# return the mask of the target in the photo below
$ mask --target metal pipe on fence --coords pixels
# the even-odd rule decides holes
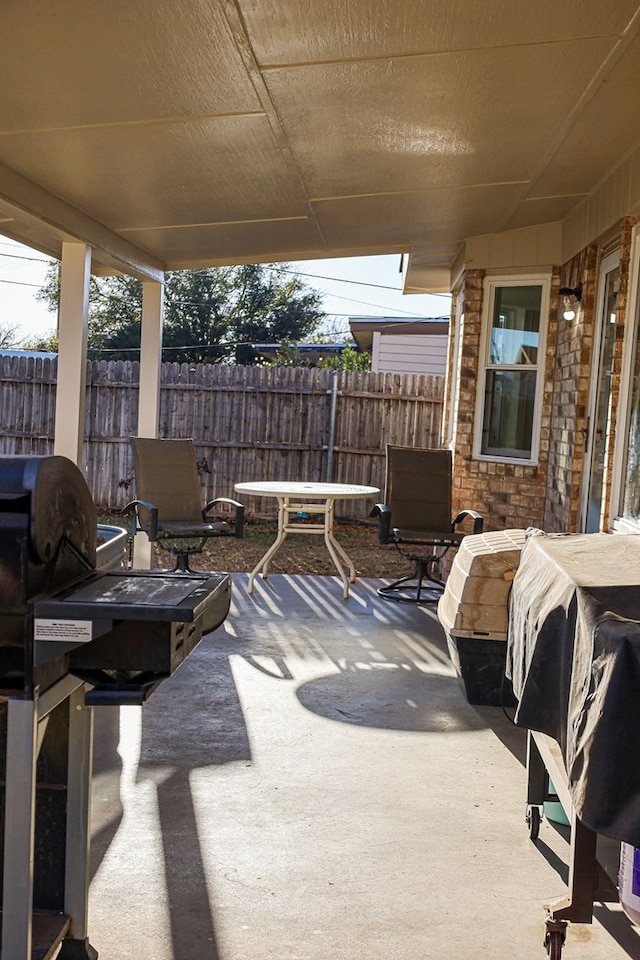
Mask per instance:
[[[331,386],[329,391],[327,391],[330,395],[330,402],[327,445],[326,471],[325,480],[331,483],[333,462],[333,454],[335,442],[335,428],[337,408],[338,388],[338,380],[339,370],[332,371]]]

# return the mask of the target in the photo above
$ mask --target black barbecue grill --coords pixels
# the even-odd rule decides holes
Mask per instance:
[[[2,848],[2,960],[33,960],[48,957],[61,943],[60,958],[95,958],[86,930],[92,705],[141,704],[164,679],[170,676],[201,639],[224,621],[231,601],[228,573],[96,570],[97,513],[82,473],[67,458],[55,457],[0,457],[0,733],[4,748],[0,757],[0,810],[4,825]]]

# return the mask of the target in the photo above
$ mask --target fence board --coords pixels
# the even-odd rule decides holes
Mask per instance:
[[[204,497],[232,495],[234,482],[257,480],[328,480],[383,486],[386,443],[434,447],[440,443],[444,383],[441,377],[292,367],[276,368],[167,363],[162,366],[159,429],[160,437],[193,437],[199,457]],[[102,361],[88,363],[84,456],[84,470],[96,504],[103,508],[123,506],[133,494],[133,465],[129,439],[137,430],[139,369],[138,362]],[[48,455],[53,452],[57,363],[55,359],[0,357],[0,454]],[[337,503],[337,514],[366,517],[371,505],[363,500]],[[252,498],[247,512],[273,516],[274,500]],[[335,400],[332,446],[330,451],[332,392]]]

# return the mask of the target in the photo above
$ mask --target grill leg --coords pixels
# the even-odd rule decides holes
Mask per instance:
[[[85,686],[81,685],[69,697],[68,794],[66,835],[65,878],[65,911],[71,918],[71,939],[63,941],[60,957],[96,958],[98,953],[86,942],[87,931],[88,893],[90,868],[89,857],[91,780],[93,744],[93,709],[84,705]]]
[[[59,909],[60,924],[55,942],[67,932],[71,938],[62,940],[59,957],[69,960],[96,960],[97,954],[86,939],[89,868],[89,811],[92,759],[92,711],[83,705],[84,686],[72,678],[65,678],[39,696],[37,690],[33,699],[10,698],[7,703],[4,859],[2,903],[3,914],[1,955],[9,960],[32,960],[34,908],[41,909],[41,902],[34,903],[34,881],[40,898],[50,899],[51,891],[57,891],[57,863],[43,867],[39,849],[50,830],[53,844],[59,836],[64,844],[64,909],[61,895]],[[67,788],[66,814],[62,820],[56,813],[40,824],[36,835],[36,810],[38,755],[44,751],[60,760],[60,747],[68,759],[66,782],[54,778],[37,789],[43,790],[50,782]],[[64,716],[64,724],[57,723]]]
[[[34,865],[35,797],[37,750],[37,700],[9,699],[7,707],[7,726],[3,895],[2,956],[14,960],[30,960],[32,953],[32,920]]]

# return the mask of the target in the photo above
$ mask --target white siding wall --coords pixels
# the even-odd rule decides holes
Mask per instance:
[[[371,368],[373,372],[411,373],[435,376],[445,376],[448,338],[444,335],[396,335],[374,332],[373,336]]]

